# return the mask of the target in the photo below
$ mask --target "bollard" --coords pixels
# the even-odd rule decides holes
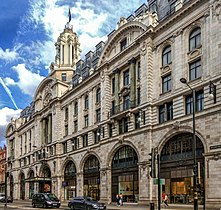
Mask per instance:
[[[154,203],[150,203],[150,210],[154,210]]]

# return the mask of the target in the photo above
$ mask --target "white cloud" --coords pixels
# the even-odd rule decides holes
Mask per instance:
[[[17,73],[18,77],[18,81],[14,81],[13,79],[9,78],[5,78],[4,80],[7,86],[8,85],[15,85],[19,87],[23,93],[24,93],[33,97],[34,94],[36,89],[39,84],[44,78],[44,77],[39,75],[39,73],[34,73],[25,68],[25,64],[18,64],[18,65],[11,68]]]
[[[2,145],[6,144],[5,136],[6,132],[6,128],[8,124],[9,124],[12,117],[16,117],[15,118],[19,117],[20,113],[23,110],[17,109],[19,110],[14,110],[7,107],[2,108],[4,109],[0,109],[0,146],[4,146]]]
[[[0,46],[0,59],[5,60],[7,62],[15,60],[18,58],[18,52],[17,54],[16,50],[5,49],[7,50],[4,51]]]
[[[5,108],[0,109],[0,126],[5,126],[9,123],[10,123],[11,118],[14,117],[16,118],[19,117],[20,113],[22,110],[20,109],[14,110],[7,107],[3,107]]]

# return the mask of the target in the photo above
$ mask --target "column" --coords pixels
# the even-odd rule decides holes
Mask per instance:
[[[45,131],[46,127],[46,121],[44,118],[42,121],[42,142],[44,145],[45,141],[45,135],[46,131],[45,133],[46,129]]]
[[[49,115],[48,120],[48,142],[51,143],[52,141],[52,117],[53,116]]]
[[[60,45],[60,64],[63,64],[63,55],[64,51],[63,53],[64,48],[63,50],[63,45]]]
[[[130,96],[131,106],[134,107],[135,107],[136,103],[135,99],[136,101],[136,71],[135,69],[136,59],[134,58],[130,59],[128,62],[130,65],[129,69],[130,75]]]
[[[77,173],[77,196],[83,196],[83,182],[84,184],[83,176],[83,172],[79,172],[81,173]]]
[[[140,163],[138,168],[139,172],[139,198],[138,203],[141,204],[149,204],[150,200],[150,195],[151,191],[148,187],[149,180],[148,179],[149,175],[149,171],[147,163]]]
[[[69,64],[72,65],[72,56],[73,58],[72,53],[72,44],[70,44],[69,47],[69,54],[70,52],[69,57],[70,61],[69,59]]]
[[[108,189],[111,189],[111,187],[108,187],[108,178],[107,169],[103,168],[105,169],[100,169],[100,201],[106,203],[108,202]]]
[[[120,81],[120,77],[119,73],[120,75],[120,70],[118,68],[113,71],[113,72],[115,75],[115,102],[117,107],[119,104],[119,94],[118,96],[119,92]]]

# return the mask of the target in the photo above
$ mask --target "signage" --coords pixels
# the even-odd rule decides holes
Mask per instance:
[[[160,179],[160,185],[165,185],[165,179]],[[157,185],[158,185],[158,179],[156,179],[158,178],[154,179],[154,184]]]
[[[211,151],[212,150],[216,149],[220,149],[221,147],[221,145],[217,145],[213,146],[210,146]]]

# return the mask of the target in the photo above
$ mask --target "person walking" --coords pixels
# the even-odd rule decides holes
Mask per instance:
[[[164,191],[163,190],[162,197],[163,207],[169,207],[168,202],[168,197]]]
[[[116,194],[117,207],[118,206],[120,206],[120,198],[118,194]]]
[[[119,198],[119,205],[122,206],[123,204],[123,197],[122,193],[120,193]]]

